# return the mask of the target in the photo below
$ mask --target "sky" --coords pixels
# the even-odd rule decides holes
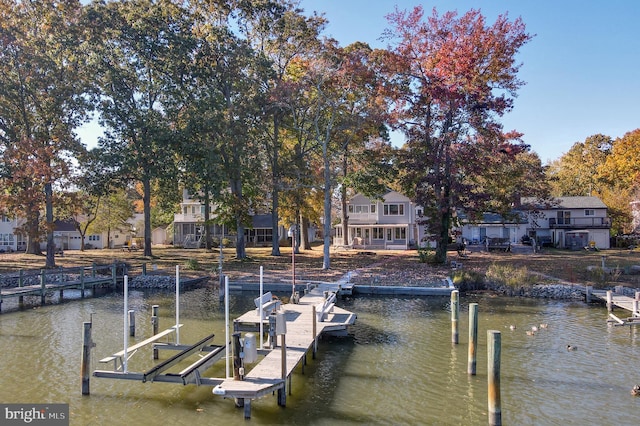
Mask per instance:
[[[523,139],[539,156],[544,163],[560,158],[575,142],[582,142],[591,135],[602,134],[615,139],[640,127],[640,25],[640,0],[475,0],[443,0],[423,2],[408,0],[302,0],[300,6],[308,13],[315,11],[325,16],[329,22],[324,35],[334,37],[343,47],[360,40],[376,48],[386,48],[387,44],[379,39],[388,24],[385,16],[396,9],[409,10],[421,4],[428,15],[435,6],[439,14],[455,10],[461,15],[471,9],[479,9],[491,25],[500,14],[507,14],[510,19],[522,18],[528,33],[535,37],[519,51],[518,59],[522,64],[518,77],[526,83],[519,91],[512,111],[501,118],[505,131],[515,130],[524,134]],[[87,145],[95,144],[96,135],[95,124],[88,124],[77,132]],[[396,135],[391,140],[401,146],[402,141]]]
[[[324,34],[334,37],[343,46],[359,41],[368,42],[372,47],[387,48],[386,42],[379,41],[381,34],[388,25],[385,16],[396,9],[409,10],[420,4],[428,15],[435,6],[439,14],[449,11],[456,11],[461,15],[471,9],[479,9],[491,25],[500,14],[507,14],[510,19],[522,18],[528,33],[534,35],[533,39],[521,49],[517,59],[522,63],[518,77],[526,83],[518,92],[513,111],[502,118],[505,131],[516,130],[524,134],[523,139],[539,156],[544,163],[560,158],[575,142],[582,142],[591,135],[603,134],[615,139],[640,127],[640,6],[640,0],[504,0],[473,1],[455,0],[424,1],[398,0],[301,0],[301,6],[305,12],[316,11],[325,15],[329,22]]]

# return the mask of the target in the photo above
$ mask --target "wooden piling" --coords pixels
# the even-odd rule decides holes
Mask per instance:
[[[82,266],[80,270],[81,272],[80,276],[81,288],[81,298],[84,299],[85,297],[85,268],[83,267]]]
[[[586,303],[591,303],[591,295],[592,297],[593,286],[588,285],[586,286],[585,297]]]
[[[128,310],[129,322],[129,334],[132,338],[133,337],[135,336],[135,327],[136,329],[135,320],[135,311],[133,310]]]
[[[608,312],[612,312],[613,310],[613,303],[612,292],[611,290],[607,290],[606,295],[606,304]]]
[[[145,276],[147,275],[147,266],[146,262],[144,263],[142,263],[142,275]]]
[[[477,362],[476,358],[478,333],[478,303],[469,303],[469,341],[468,364],[468,374],[475,375],[476,373],[476,366]]]
[[[158,315],[159,305],[153,305],[152,308],[152,315],[151,319],[152,329],[152,335],[154,336],[158,334],[159,326],[159,319]],[[159,355],[157,347],[154,344],[153,351],[153,359],[158,359]]]
[[[454,289],[451,293],[451,313],[452,339],[452,343],[458,344],[459,338],[458,326],[459,310],[459,291]]]
[[[501,344],[501,333],[496,330],[488,330],[488,354],[488,418],[490,426],[502,426],[501,409],[500,374]]]
[[[92,345],[92,337],[91,333],[92,323],[90,322],[84,322],[83,325],[84,328],[83,333],[83,346],[81,364],[82,391],[82,395],[90,395],[90,357]]]
[[[116,263],[114,262],[111,266],[112,278],[112,282],[113,288],[115,291],[117,282],[116,277]]]
[[[23,271],[22,268],[19,272],[18,288],[23,286]],[[18,304],[20,309],[22,309],[24,306],[24,296],[19,296],[18,299]]]
[[[234,380],[243,380],[243,375],[241,374],[242,360],[240,355],[241,351],[241,345],[240,340],[241,332],[236,332],[232,334],[232,340],[233,344],[232,348],[233,352],[233,376]]]

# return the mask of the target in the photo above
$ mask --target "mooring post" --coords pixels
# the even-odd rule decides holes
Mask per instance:
[[[91,349],[93,345],[92,340],[92,336],[91,332],[92,328],[92,322],[84,322],[83,325],[84,329],[83,334],[83,346],[81,364],[82,390],[82,395],[90,395],[90,369]]]
[[[116,286],[116,262],[114,262],[111,266],[112,274],[112,279],[113,287],[115,290]]]
[[[591,303],[591,298],[592,294],[593,286],[588,285],[586,286],[585,297],[586,303]]]
[[[41,305],[43,306],[45,305],[46,287],[46,273],[44,269],[41,269],[40,279],[41,289]]]
[[[612,292],[611,290],[607,290],[606,295],[606,303],[608,312],[612,312],[613,310]]]
[[[501,403],[500,380],[501,339],[501,332],[494,330],[488,330],[488,415],[489,425],[494,426],[502,426],[501,415]]]
[[[159,319],[158,315],[159,305],[152,305],[152,314],[151,319],[152,331],[152,335],[154,335],[158,334],[159,326]],[[158,359],[159,357],[159,353],[158,349],[155,344],[154,346],[153,344],[153,359]]]
[[[135,311],[133,310],[128,310],[129,322],[129,334],[132,338],[133,337],[135,336],[135,327],[136,329],[135,320]]]
[[[451,293],[451,305],[452,339],[452,343],[458,344],[459,336],[458,329],[459,307],[459,291],[454,289]]]
[[[478,333],[478,303],[469,303],[469,341],[468,364],[468,374],[475,375],[476,373],[476,363],[477,365],[476,357]]]
[[[286,399],[287,387],[286,382],[287,374],[286,351],[286,335],[282,333],[281,338],[281,377],[283,381],[283,387],[278,390],[278,405],[282,406],[286,406]]]
[[[91,273],[92,278],[95,278],[96,274],[96,263],[94,262],[92,262]]]

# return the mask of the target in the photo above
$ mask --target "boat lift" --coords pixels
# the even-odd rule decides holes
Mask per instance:
[[[176,323],[171,327],[162,331],[158,332],[158,318],[157,314],[158,306],[154,304],[152,311],[153,336],[130,346],[128,344],[128,335],[130,328],[128,304],[128,276],[124,276],[124,312],[123,331],[124,349],[102,359],[101,363],[113,363],[113,368],[109,370],[95,370],[92,376],[100,378],[131,380],[146,382],[160,382],[216,386],[226,379],[204,377],[203,373],[224,357],[226,361],[227,379],[229,375],[229,344],[223,345],[214,345],[210,343],[214,339],[214,334],[207,335],[196,343],[188,345],[181,344],[179,331],[182,326],[179,321],[180,280],[179,273],[179,266],[176,266]],[[153,358],[158,360],[158,349],[169,349],[179,352],[141,372],[133,372],[128,370],[128,361],[138,350],[149,345],[153,345]],[[91,348],[95,346],[91,339],[91,322],[85,322],[81,373],[82,377],[82,394],[89,395],[89,369]],[[200,357],[194,362],[178,372],[166,372],[171,368],[196,354]],[[229,343],[228,296],[228,278],[225,284],[225,306],[226,326],[225,341]],[[165,341],[172,337],[174,342]]]

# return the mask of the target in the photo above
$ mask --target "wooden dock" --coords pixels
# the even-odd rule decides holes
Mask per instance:
[[[100,275],[96,274],[97,266],[73,268],[56,270],[41,270],[38,275],[39,284],[23,285],[23,281],[26,277],[21,273],[19,277],[19,283],[17,287],[0,288],[0,311],[1,313],[3,300],[10,298],[17,297],[19,305],[22,306],[24,296],[40,296],[41,301],[41,305],[45,305],[46,295],[58,291],[62,299],[64,290],[75,289],[80,290],[82,299],[84,298],[86,289],[94,291],[96,287],[106,287],[111,286],[115,288],[118,278],[116,274],[117,265],[113,264],[107,266],[111,272],[110,275]],[[79,275],[78,279],[65,281],[64,276],[71,273]]]
[[[636,292],[634,297],[623,295],[621,291],[591,290],[589,294],[593,299],[593,297],[606,303],[609,314],[610,322],[614,323],[614,325],[635,325],[640,324],[640,292]],[[613,313],[614,308],[618,308],[631,313],[631,317],[621,318]]]
[[[292,303],[281,306],[278,313],[286,318],[286,333],[280,336],[279,346],[268,351],[264,357],[251,367],[246,375],[240,376],[235,369],[233,378],[226,379],[214,388],[213,393],[226,398],[234,398],[238,407],[244,407],[244,418],[250,418],[251,401],[277,391],[278,395],[278,404],[282,406],[286,405],[286,391],[291,389],[291,377],[294,370],[300,365],[304,368],[307,355],[311,350],[315,359],[318,339],[321,335],[328,333],[345,333],[347,327],[355,323],[356,318],[355,314],[335,306],[336,291],[340,290],[342,284],[321,284],[311,290],[300,298],[298,303]],[[245,313],[234,321],[235,332],[259,330],[261,317],[256,309]],[[262,319],[264,329],[269,330],[269,319]],[[272,327],[275,319],[271,318]],[[269,344],[274,345],[273,339]]]

